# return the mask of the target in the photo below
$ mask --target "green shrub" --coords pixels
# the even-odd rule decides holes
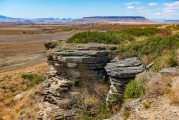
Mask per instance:
[[[144,86],[142,84],[139,80],[133,80],[129,82],[126,87],[124,95],[126,99],[129,98],[137,98],[141,96],[143,93],[144,95],[145,90]]]
[[[82,119],[87,120],[100,120],[109,118],[112,114],[111,110],[110,109],[106,103],[105,101],[101,101],[95,108],[95,114],[93,115],[89,114],[88,109],[88,107],[85,108],[87,109],[84,109],[81,113]]]
[[[20,76],[24,79],[28,80],[27,85],[27,89],[29,89],[33,87],[37,84],[41,83],[43,81],[43,77],[39,75],[35,74],[27,73],[29,74],[23,74]]]
[[[97,107],[97,111],[96,115],[97,113],[96,119],[99,120],[105,119],[109,118],[112,114],[109,108],[108,109],[108,104],[107,106],[106,102],[100,102]]]
[[[168,61],[166,61],[169,66],[172,67],[179,65],[178,64],[178,62],[176,58],[172,56],[171,56],[166,60]]]
[[[132,28],[124,30],[116,31],[100,32],[89,32],[91,31],[85,32],[81,32],[74,35],[66,41],[68,42],[66,43],[96,43],[113,44],[119,44],[128,42],[136,40],[134,38],[134,37],[147,36],[152,36],[158,33],[160,33],[161,30],[157,28],[152,27],[147,27],[145,28]]]
[[[150,107],[150,103],[149,105],[148,101],[146,101],[142,103],[143,107],[147,109],[148,108]]]
[[[122,113],[123,118],[126,120],[130,115],[130,111],[124,110]]]
[[[110,100],[108,104],[110,105],[108,106],[111,106],[115,104],[122,104],[124,100],[124,98],[118,95],[113,94],[115,95],[112,96],[112,100]]]
[[[132,28],[120,31],[123,33],[138,37],[141,36],[152,36],[156,34],[156,33],[160,33],[161,30],[157,28],[151,27],[148,27],[144,28]]]
[[[88,31],[90,32],[81,32],[74,35],[66,41],[68,42],[66,43],[97,43],[112,44],[118,44],[128,41],[133,41],[134,39],[131,35],[123,33],[119,32],[121,31],[116,31],[100,32],[92,32]]]
[[[28,79],[31,80],[37,75],[35,74],[23,74],[20,76],[24,79]]]
[[[154,71],[158,71],[163,68],[166,67],[172,67],[178,65],[178,63],[176,57],[176,52],[179,47],[179,34],[173,34],[175,35],[165,36],[166,37],[160,36],[153,36],[146,39],[145,40],[136,42],[136,41],[131,42],[127,45],[121,44],[120,46],[119,44],[118,50],[122,53],[129,52],[133,54],[135,54],[141,58],[144,56],[148,57],[147,58],[147,63],[145,64],[151,64],[149,63],[154,62],[154,65],[152,66]]]

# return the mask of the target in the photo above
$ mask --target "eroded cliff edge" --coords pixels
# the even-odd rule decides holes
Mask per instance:
[[[41,93],[44,97],[40,105],[41,109],[37,114],[36,117],[37,120],[50,120],[54,119],[58,120],[69,119],[85,119],[82,114],[84,114],[94,120],[96,116],[102,119],[102,117],[99,117],[97,112],[99,101],[104,101],[109,105],[113,99],[114,96],[122,96],[124,89],[125,85],[139,73],[144,71],[146,69],[137,57],[126,58],[120,59],[117,56],[117,45],[92,44],[68,44],[61,41],[51,41],[44,44],[47,50],[46,57],[51,70],[48,74],[47,72],[45,79],[46,79],[43,83],[43,89]],[[101,87],[101,81],[105,83],[108,87]],[[85,98],[86,95],[90,96],[89,99]],[[100,100],[96,101],[95,97]],[[88,103],[91,98],[92,102]],[[107,98],[105,97],[107,94]]]

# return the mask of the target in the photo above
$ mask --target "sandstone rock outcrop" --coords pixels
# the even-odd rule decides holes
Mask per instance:
[[[82,79],[89,79],[93,78],[97,79],[106,74],[104,67],[106,64],[108,62],[114,57],[115,53],[115,51],[108,50],[107,46],[105,44],[104,46],[100,45],[83,45],[81,49],[81,44],[79,48],[79,46],[76,46],[76,49],[73,49],[73,47],[71,47],[71,50],[65,50],[66,48],[55,50],[50,53],[47,54],[47,61],[52,68],[56,71],[59,76],[64,76],[62,77],[70,80],[74,80],[78,81]],[[115,45],[113,48],[114,49]]]
[[[134,79],[135,76],[140,73],[144,71],[145,69],[145,68],[141,61],[136,57],[127,58],[123,59],[118,59],[120,58],[116,57],[114,59],[109,62],[105,67],[105,71],[106,70],[108,75],[109,75],[111,86],[110,85],[110,90],[107,97],[107,101],[112,101],[114,96],[116,95],[120,97],[124,96],[123,95],[124,90],[125,86],[130,80]]]
[[[95,80],[100,80],[104,76],[109,76],[111,85],[110,90],[107,97],[107,101],[112,101],[115,94],[120,97],[124,94],[123,93],[125,85],[132,79],[134,78],[136,74],[143,72],[145,69],[144,65],[141,62],[137,57],[134,57],[122,59],[115,57],[117,52],[116,51],[117,46],[113,45],[91,44],[72,44],[60,43],[52,41],[56,43],[47,42],[45,45],[47,51],[46,56],[48,64],[51,66],[51,71],[45,75],[45,80],[42,85],[43,89],[40,93],[43,95],[43,99],[41,103],[41,109],[36,116],[36,120],[50,120],[54,119],[57,120],[71,120],[80,119],[80,115],[81,111],[85,110],[85,106],[83,103],[79,103],[78,100],[81,96],[81,93],[73,90],[74,86],[78,86],[80,82],[86,80],[90,81]],[[91,109],[88,111],[92,117],[95,113],[93,109]],[[51,45],[56,45],[60,46],[55,48]]]
[[[41,93],[43,95],[43,99],[41,103],[41,109],[36,116],[36,120],[53,120],[51,119],[60,120],[70,120],[79,119],[79,113],[86,108],[83,106],[85,105],[77,103],[79,97],[80,99],[81,94],[70,89],[72,86],[76,86],[80,81],[85,80],[97,79],[98,81],[101,77],[106,75],[106,72],[104,68],[107,63],[115,56],[116,50],[116,46],[110,46],[98,44],[75,44],[77,45],[69,44],[65,44],[59,48],[54,48],[50,46],[55,44],[47,42],[49,44],[44,46],[47,47],[47,52],[46,56],[48,64],[51,66],[51,71],[45,76],[45,80],[42,85],[43,89]],[[91,114],[94,112],[92,110]]]

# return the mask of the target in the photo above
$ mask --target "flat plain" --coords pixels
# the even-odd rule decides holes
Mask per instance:
[[[42,31],[46,28],[43,28],[43,30],[40,26],[36,26],[36,28],[23,26],[24,25],[10,26],[10,28],[8,23],[7,26],[0,27],[0,72],[6,71],[14,69],[21,67],[30,65],[40,63],[45,61],[45,56],[44,58],[45,53],[45,49],[43,45],[45,41],[52,40],[63,40],[67,39],[73,35],[74,33],[73,31],[69,31],[54,33],[46,33]],[[49,26],[47,24],[47,29]],[[54,27],[49,27],[51,28],[53,28]],[[4,24],[2,23],[0,23],[0,24]]]

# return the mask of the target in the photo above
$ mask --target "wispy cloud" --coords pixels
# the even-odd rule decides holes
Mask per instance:
[[[172,7],[179,8],[179,1],[175,1],[175,2],[168,3],[164,3],[164,6],[168,7]]]
[[[133,9],[135,7],[131,6],[127,6],[127,9]]]
[[[148,13],[152,12],[152,10],[144,9],[139,10],[140,13]]]
[[[149,3],[149,6],[156,6],[158,4],[154,2],[153,3]]]
[[[145,7],[140,7],[138,8],[136,9],[138,10],[145,9]]]
[[[126,5],[130,5],[137,4],[141,4],[141,2],[129,2],[127,3],[123,3]]]
[[[165,8],[164,8],[161,10],[165,13],[172,14],[176,14],[177,13],[176,9],[177,11],[179,8],[179,1],[175,1],[175,2],[168,3],[164,3]]]
[[[158,12],[156,13],[153,14],[155,15],[162,15],[162,13]]]
[[[137,12],[144,13],[149,13],[153,11],[151,10],[150,10],[144,7],[138,7],[140,8],[135,8],[139,11]]]
[[[164,13],[175,13],[176,11],[176,10],[168,8],[163,8],[165,9],[162,9]]]

